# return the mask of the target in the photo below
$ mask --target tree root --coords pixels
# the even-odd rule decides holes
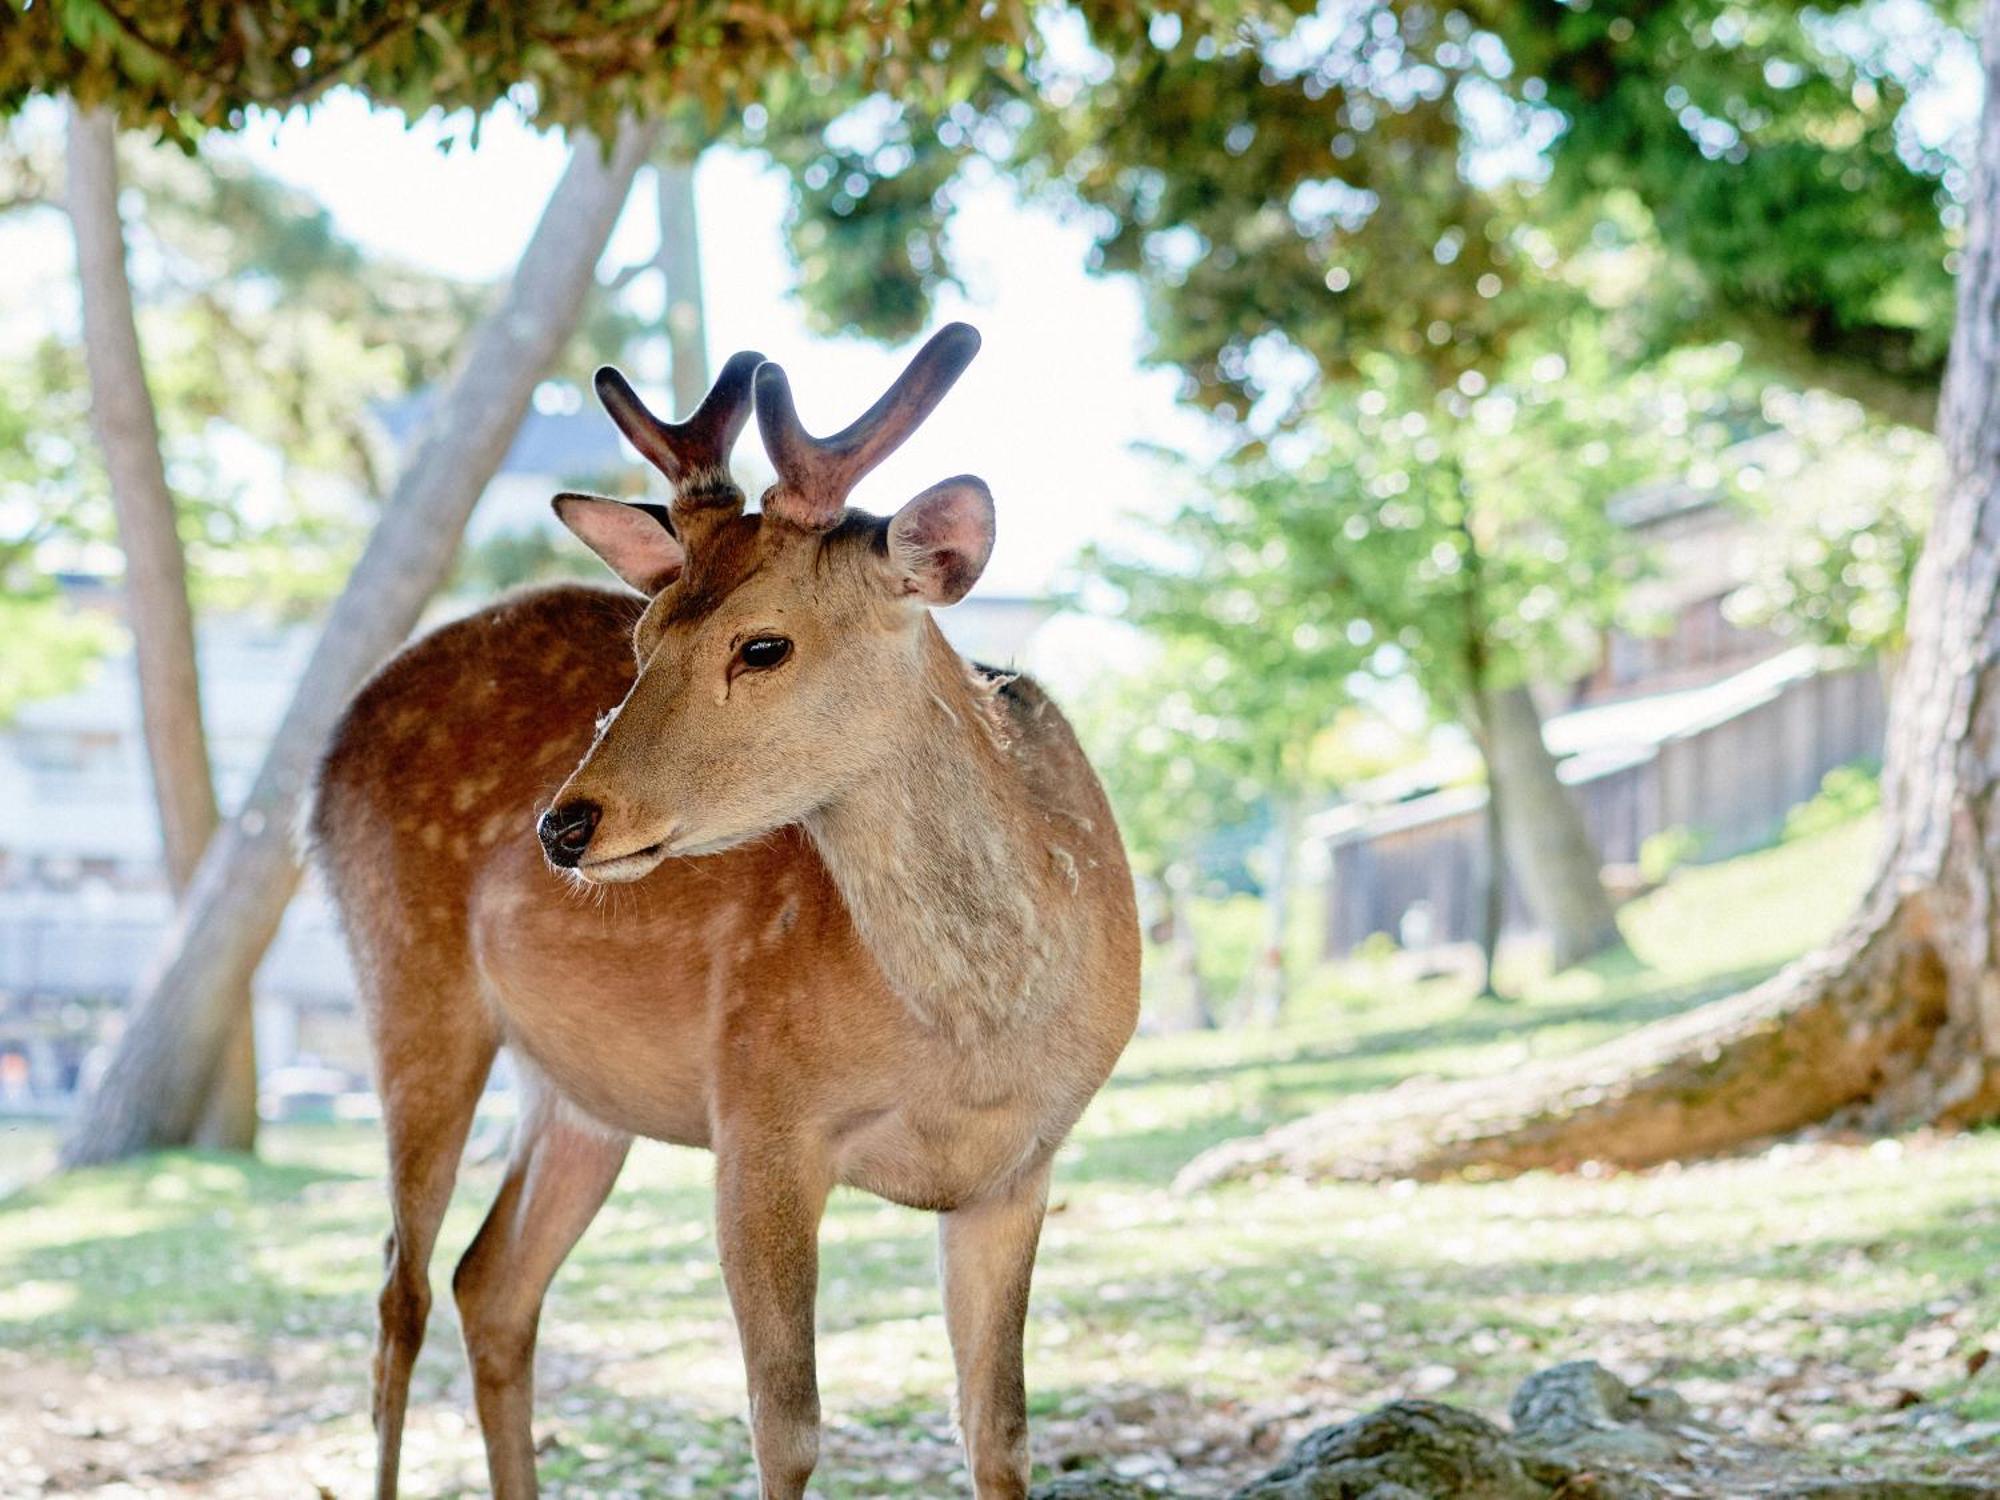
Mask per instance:
[[[1772,1500],[1972,1500],[2000,1496],[2000,1488],[1977,1483],[1859,1479],[1841,1475],[1807,1454],[1749,1443],[1700,1424],[1672,1391],[1630,1388],[1596,1363],[1575,1361],[1543,1372],[1525,1382],[1509,1406],[1510,1431],[1469,1412],[1433,1401],[1403,1400],[1307,1436],[1283,1463],[1236,1491],[1229,1500],[1673,1500],[1677,1497],[1757,1496]],[[1156,1500],[1172,1494],[1109,1475],[1077,1472],[1036,1488],[1032,1500]]]
[[[1957,1122],[1992,1110],[1992,1070],[1980,1047],[1951,1024],[1945,975],[1909,906],[1884,902],[1886,909],[1762,985],[1654,1024],[1578,1056],[1492,1078],[1402,1088],[1347,1103],[1246,1140],[1225,1143],[1194,1159],[1176,1179],[1183,1191],[1270,1170],[1320,1178],[1429,1180],[1455,1174],[1501,1176],[1536,1169],[1568,1170],[1589,1162],[1632,1168],[1725,1150],[1846,1114],[1864,1124]]]

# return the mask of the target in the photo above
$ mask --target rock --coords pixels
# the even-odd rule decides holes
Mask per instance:
[[[1777,1500],[1991,1500],[2000,1495],[2000,1487],[1945,1481],[1887,1481],[1833,1482],[1807,1485],[1784,1492]]]
[[[1526,1380],[1509,1405],[1511,1432],[1477,1415],[1433,1400],[1404,1399],[1306,1436],[1283,1463],[1236,1491],[1230,1500],[1665,1500],[1670,1497],[1758,1494],[1776,1500],[2000,1500],[2000,1488],[1942,1482],[1834,1479],[1807,1454],[1738,1440],[1696,1421],[1684,1401],[1670,1391],[1629,1387],[1595,1362],[1572,1362]],[[1191,1500],[1184,1490],[1153,1489],[1107,1470],[1070,1474],[1034,1489],[1030,1500]]]
[[[1160,1500],[1164,1492],[1150,1489],[1143,1485],[1102,1471],[1085,1471],[1066,1475],[1033,1487],[1029,1500]]]
[[[1548,1500],[1551,1487],[1535,1478],[1510,1437],[1489,1421],[1439,1402],[1403,1399],[1341,1425],[1323,1428],[1307,1436],[1284,1463],[1238,1491],[1233,1500],[1448,1500]]]
[[[1574,1466],[1642,1466],[1673,1462],[1698,1435],[1691,1412],[1681,1398],[1669,1391],[1629,1387],[1602,1366],[1590,1361],[1573,1361],[1536,1374],[1522,1385],[1508,1407],[1516,1439],[1556,1461]]]

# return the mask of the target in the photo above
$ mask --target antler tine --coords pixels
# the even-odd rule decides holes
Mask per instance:
[[[755,399],[759,430],[780,482],[765,496],[764,513],[808,529],[825,530],[837,523],[853,486],[906,439],[928,417],[977,353],[981,341],[977,331],[964,323],[945,326],[925,344],[888,391],[870,409],[843,431],[824,439],[812,437],[800,424],[785,373],[776,364],[766,364],[755,373]]]
[[[619,371],[608,365],[597,370],[594,384],[602,405],[625,436],[675,487],[675,508],[731,505],[740,509],[744,498],[729,471],[728,458],[751,413],[753,375],[764,362],[761,354],[742,350],[728,359],[705,398],[683,423],[667,423],[654,416]]]

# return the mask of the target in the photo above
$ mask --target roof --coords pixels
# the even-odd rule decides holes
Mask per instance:
[[[546,410],[535,404],[526,411],[499,471],[560,479],[612,474],[633,461],[613,423],[591,402],[581,402],[572,410]],[[415,443],[437,399],[436,388],[430,388],[374,406],[372,413],[399,452]]]
[[[1645,762],[1669,741],[1700,734],[1774,700],[1793,684],[1817,675],[1830,665],[1828,651],[1806,644],[1773,655],[1740,672],[1701,686],[1578,709],[1544,720],[1544,741],[1558,761],[1558,775],[1565,784],[1580,785]],[[1478,756],[1470,743],[1459,741],[1390,776],[1355,789],[1354,796],[1311,821],[1309,834],[1342,844],[1457,816],[1485,805],[1486,787],[1469,779],[1479,774]]]

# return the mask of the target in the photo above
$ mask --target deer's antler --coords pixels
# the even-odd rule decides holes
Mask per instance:
[[[594,382],[601,403],[625,436],[674,486],[673,512],[677,515],[696,509],[725,508],[740,511],[745,497],[729,471],[729,453],[751,414],[753,377],[764,361],[760,354],[742,350],[727,360],[707,395],[692,414],[680,423],[665,422],[653,415],[619,371],[609,365],[598,369]]]
[[[784,372],[775,364],[765,364],[755,372],[755,403],[760,434],[779,479],[764,496],[763,513],[807,529],[825,530],[838,523],[849,493],[862,477],[910,436],[941,400],[978,351],[980,336],[967,324],[953,322],[929,339],[885,395],[845,430],[825,439],[812,437],[800,424]]]

